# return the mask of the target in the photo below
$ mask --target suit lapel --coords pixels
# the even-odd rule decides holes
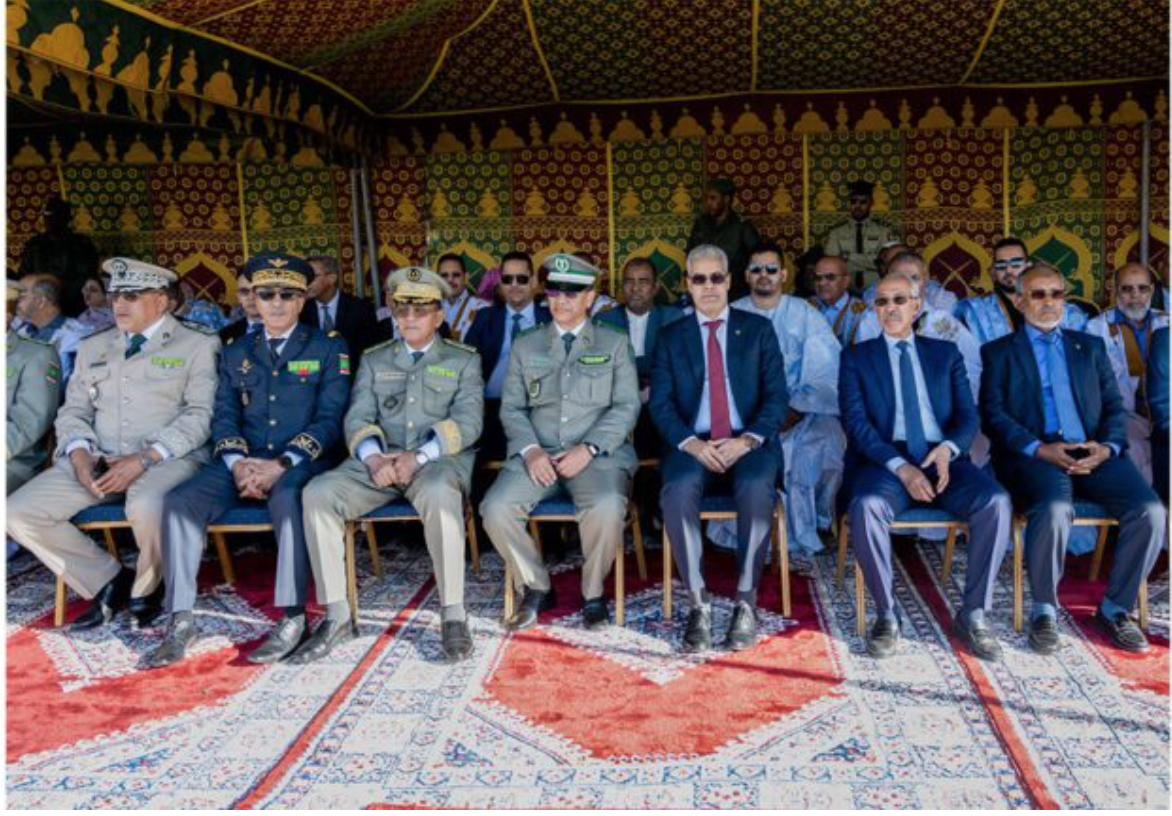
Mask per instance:
[[[1019,366],[1024,373],[1028,386],[1035,397],[1033,401],[1039,426],[1043,426],[1045,421],[1044,407],[1040,372],[1034,354],[1029,334],[1024,326],[1015,332],[1015,338],[1014,342],[1017,352]]]
[[[887,344],[882,335],[872,345],[869,350],[870,357],[869,366],[870,370],[877,372],[877,383],[889,409],[882,414],[884,436],[890,440],[893,433],[896,402],[893,377]]]
[[[735,365],[736,361],[745,360],[744,356],[747,342],[746,330],[743,324],[743,314],[740,309],[734,309],[730,307],[728,320],[727,345],[725,356],[725,367],[732,392],[731,396],[735,399],[737,395],[747,394],[751,389],[744,380],[751,366]]]
[[[686,318],[688,322],[684,332],[684,350],[688,363],[683,369],[689,372],[695,372],[696,380],[696,397],[698,401],[703,389],[705,365],[704,345],[705,341],[695,315],[690,315]]]

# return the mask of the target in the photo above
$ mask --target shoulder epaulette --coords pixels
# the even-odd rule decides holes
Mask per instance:
[[[237,337],[235,336],[230,336],[224,343],[225,346],[230,346],[236,341]]]
[[[326,335],[327,337],[332,338],[339,337],[341,336],[339,332],[335,330],[330,330]]]
[[[593,325],[605,328],[613,332],[623,334],[627,334],[626,330],[609,321],[602,318],[602,312],[592,318],[592,323]]]
[[[392,345],[399,341],[393,337],[392,339],[384,341],[375,345],[368,347],[364,353],[369,353]]]
[[[205,335],[209,335],[218,334],[217,330],[211,328],[204,324],[181,317],[176,319],[182,326]]]
[[[541,323],[522,330],[517,334],[517,338],[525,336],[532,333],[545,326],[545,323]]]
[[[478,353],[478,349],[470,345],[448,338],[442,338],[444,343],[449,346],[465,351],[473,353]]]
[[[54,347],[52,342],[43,340],[37,338],[16,334],[20,339],[28,342],[48,347]]]

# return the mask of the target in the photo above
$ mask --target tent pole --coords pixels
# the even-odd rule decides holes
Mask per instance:
[[[351,195],[351,220],[355,277],[355,293],[360,299],[365,297],[364,251],[362,243],[359,212],[358,189],[358,172],[356,167],[351,167],[349,172]]]
[[[1150,206],[1151,163],[1150,122],[1144,121],[1142,128],[1143,139],[1142,147],[1140,232],[1140,263],[1146,267],[1149,263],[1149,236]]]
[[[369,170],[365,158],[363,158],[359,174],[363,208],[365,219],[365,228],[372,281],[372,289],[376,309],[381,305],[382,299],[378,252],[374,224],[374,216],[370,192]]]

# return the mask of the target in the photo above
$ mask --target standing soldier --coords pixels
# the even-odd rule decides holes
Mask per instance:
[[[148,661],[153,668],[180,662],[198,635],[192,612],[196,600],[198,572],[208,524],[240,499],[266,501],[279,547],[274,603],[285,615],[263,644],[247,657],[251,663],[274,663],[291,653],[308,635],[305,616],[310,570],[301,511],[301,491],[308,481],[336,463],[335,451],[341,438],[341,420],[349,399],[350,365],[346,342],[337,332],[327,332],[298,322],[312,268],[302,257],[268,252],[250,259],[243,273],[251,282],[264,328],[251,334],[228,340],[221,357],[212,432],[214,446],[213,461],[167,496],[164,508],[162,549],[170,624],[162,642]]]
[[[311,481],[303,493],[306,532],[318,602],[326,606],[327,617],[290,661],[304,664],[327,656],[334,646],[357,634],[347,606],[343,540],[345,523],[405,495],[422,517],[425,541],[432,559],[441,605],[443,654],[451,661],[463,660],[473,652],[463,601],[465,560],[464,498],[470,488],[474,454],[472,447],[481,433],[483,418],[483,381],[479,356],[472,348],[436,336],[445,316],[440,301],[450,295],[446,282],[430,270],[410,266],[391,273],[387,285],[402,338],[371,347],[363,357],[344,424],[350,455],[340,467]]]
[[[610,620],[603,585],[621,547],[630,482],[638,461],[628,437],[636,423],[640,409],[639,388],[633,352],[625,332],[607,324],[588,320],[599,270],[574,256],[558,253],[547,261],[550,272],[546,286],[553,322],[519,335],[513,348],[502,396],[501,419],[508,441],[508,457],[501,473],[480,506],[486,531],[511,568],[518,588],[525,589],[519,610],[505,624],[512,630],[526,629],[536,624],[539,612],[552,608],[556,601],[548,573],[524,522],[535,504],[565,488],[574,501],[585,558],[582,577],[583,619],[587,629],[603,628]]]
[[[57,352],[51,344],[23,337],[11,329],[14,313],[13,306],[21,291],[15,283],[9,282],[7,286],[8,322],[6,377],[6,453],[7,491],[11,493],[28,481],[41,467],[46,457],[43,441],[52,425],[58,407],[61,373]]]
[[[889,225],[871,217],[875,184],[869,181],[857,180],[848,184],[850,219],[833,228],[828,235],[824,245],[825,253],[846,259],[854,290],[860,293],[869,285],[877,281],[878,277],[875,267],[875,260],[880,248],[897,237]]]
[[[173,271],[132,259],[111,258],[102,265],[111,276],[110,293],[116,326],[85,339],[79,348],[76,368],[56,422],[57,447],[55,465],[29,482],[9,498],[7,533],[28,549],[81,596],[95,600],[88,611],[72,622],[75,631],[106,625],[127,602],[141,627],[150,625],[162,610],[160,540],[163,497],[176,485],[190,478],[208,458],[206,450],[215,395],[219,338],[184,325],[168,313],[167,287],[178,279]],[[139,549],[136,571],[128,570],[68,521],[82,509],[124,498],[126,514]]]

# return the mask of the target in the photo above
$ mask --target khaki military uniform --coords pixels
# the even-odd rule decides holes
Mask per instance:
[[[6,429],[7,491],[13,492],[24,484],[40,469],[47,457],[43,442],[52,425],[58,407],[61,375],[60,363],[57,352],[52,345],[23,337],[12,331],[8,331],[6,348]]]
[[[119,573],[120,563],[68,521],[74,514],[95,504],[125,499],[125,509],[139,549],[136,578],[131,595],[140,598],[153,592],[161,578],[160,539],[163,498],[174,486],[191,477],[208,458],[207,445],[217,383],[218,337],[187,327],[168,314],[139,352],[126,360],[127,340],[119,329],[105,330],[83,341],[55,426],[57,444],[55,464],[8,498],[7,533],[28,549],[81,596],[91,598]],[[171,457],[149,469],[132,484],[125,495],[97,499],[77,481],[67,450],[76,442],[87,442],[97,458],[139,454],[157,442]]]
[[[502,395],[501,421],[508,439],[508,460],[480,506],[485,528],[497,549],[512,567],[517,586],[543,591],[550,589],[549,576],[524,521],[535,504],[565,488],[574,502],[585,559],[582,580],[583,598],[594,599],[603,595],[603,585],[621,542],[631,478],[638,462],[628,438],[635,425],[641,408],[635,361],[626,333],[608,325],[587,321],[567,354],[557,323],[544,324],[518,336],[514,342]],[[546,488],[531,481],[521,452],[535,444],[554,456],[581,443],[594,444],[601,453],[579,474]]]
[[[824,246],[825,254],[841,257],[846,260],[851,279],[851,285],[861,289],[877,281],[878,277],[875,267],[875,260],[880,250],[886,244],[899,238],[890,226],[873,218],[869,218],[863,221],[862,240],[862,250],[859,252],[857,226],[853,218],[835,227],[828,233]]]
[[[425,541],[431,555],[442,606],[463,602],[465,559],[464,496],[470,488],[475,443],[481,433],[483,421],[483,381],[479,356],[473,348],[437,337],[418,361],[414,360],[409,347],[399,339],[369,348],[362,358],[344,425],[350,455],[341,466],[310,481],[303,494],[303,514],[318,603],[329,604],[346,599],[344,552],[344,523],[405,495],[423,519]],[[385,453],[419,449],[433,434],[443,455],[423,465],[406,488],[379,488],[373,484],[366,466],[356,456],[367,440],[377,440]]]

